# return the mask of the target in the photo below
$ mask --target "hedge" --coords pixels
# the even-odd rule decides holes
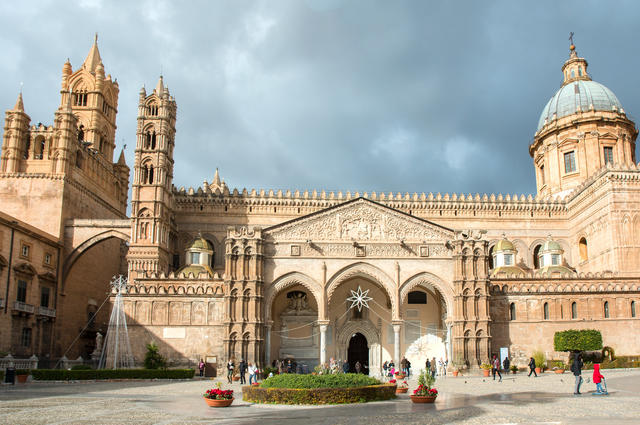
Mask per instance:
[[[601,350],[603,347],[601,332],[597,330],[565,330],[567,331],[556,332],[554,336],[554,347],[555,351],[588,351]]]
[[[243,400],[258,403],[293,404],[305,404],[309,405],[353,403],[373,401],[387,400],[395,398],[396,384],[385,384],[348,388],[324,388],[302,389],[280,388],[262,388],[258,386],[247,386],[242,388]]]
[[[89,380],[112,379],[189,379],[194,377],[195,369],[109,369],[87,370],[72,370],[50,369],[35,369],[30,371],[34,380],[50,381],[51,380]]]
[[[276,375],[263,381],[260,386],[262,388],[278,388],[301,389],[328,388],[346,388],[370,386],[380,384],[380,380],[361,374],[346,373],[348,374],[333,374],[319,375],[297,374],[286,374]]]

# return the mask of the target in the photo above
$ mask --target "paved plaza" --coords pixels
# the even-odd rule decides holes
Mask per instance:
[[[238,383],[232,386],[237,393],[232,407],[221,409],[208,408],[199,395],[214,385],[215,380],[123,382],[47,383],[33,383],[0,387],[0,424],[24,425],[65,424],[208,424],[301,424],[436,424],[453,423],[476,424],[640,424],[640,371],[622,370],[605,370],[610,396],[592,396],[596,385],[586,382],[590,375],[588,370],[584,375],[583,396],[573,396],[573,375],[545,373],[538,378],[528,378],[526,374],[509,375],[501,382],[475,376],[440,379],[435,383],[441,394],[434,405],[415,405],[410,402],[408,395],[401,395],[394,401],[334,406],[284,406],[251,404],[241,401],[241,388]],[[415,381],[410,380],[411,388],[415,388]]]

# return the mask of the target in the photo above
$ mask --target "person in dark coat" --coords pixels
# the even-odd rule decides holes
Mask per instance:
[[[510,361],[508,356],[507,355],[503,361],[503,368],[505,371],[505,373],[509,373],[510,367]]]
[[[345,361],[342,366],[343,372],[345,373],[349,373],[350,368],[349,363],[348,361]]]
[[[571,370],[575,377],[575,384],[574,395],[578,395],[582,393],[580,393],[580,387],[583,380],[581,375],[581,371],[583,366],[582,356],[578,353],[575,353],[573,362],[571,366]]]
[[[245,375],[247,371],[248,366],[244,359],[241,359],[241,361],[239,364],[240,384],[242,385],[246,384],[246,380]]]
[[[529,365],[530,371],[528,375],[530,378],[531,373],[533,373],[535,377],[537,377],[537,373],[535,371],[536,366],[535,359],[532,357],[530,357],[530,361],[528,365]]]

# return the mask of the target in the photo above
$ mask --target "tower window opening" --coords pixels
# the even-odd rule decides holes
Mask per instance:
[[[604,163],[607,164],[613,164],[614,160],[613,159],[613,147],[604,147],[603,149],[604,159]]]
[[[541,265],[540,264],[540,260],[539,255],[541,247],[541,245],[537,245],[534,249],[533,252],[533,263],[534,269],[539,269]]]
[[[23,157],[24,159],[28,159],[29,157],[29,151],[31,147],[31,142],[29,137],[27,135],[25,142],[25,148]]]
[[[588,258],[588,246],[586,238],[582,237],[579,241],[579,249],[580,257],[581,261],[586,261]]]
[[[45,140],[43,139],[38,139],[40,140],[36,141],[36,145],[35,147],[36,151],[34,157],[36,159],[43,159],[45,146]]]
[[[74,106],[87,106],[87,96],[88,96],[86,92],[82,90],[75,93],[74,94]]]
[[[609,309],[609,305],[608,301],[605,301],[604,304],[603,308],[604,318],[609,318],[610,316]]]
[[[571,313],[572,319],[577,319],[577,306],[576,302],[572,302],[571,307]]]
[[[539,169],[540,171],[540,178],[542,185],[545,185],[546,183],[544,169],[544,165],[541,165]]]
[[[158,114],[158,106],[154,104],[152,104],[148,106],[149,115],[153,116],[157,116]]]
[[[512,321],[516,320],[516,308],[515,303],[511,303],[510,306],[510,320]]]
[[[154,179],[154,170],[153,166],[149,166],[149,174],[148,172],[149,179],[148,183],[151,184],[153,183]]]
[[[571,173],[576,171],[575,151],[571,151],[571,152],[564,153],[564,157],[565,173]]]
[[[151,148],[152,150],[156,148],[156,135],[155,131],[154,131],[151,136]]]
[[[544,320],[549,320],[549,307],[547,302],[545,302],[543,308]]]
[[[635,301],[631,301],[631,306],[630,304],[631,312],[631,317],[634,318],[636,317],[636,306]]]

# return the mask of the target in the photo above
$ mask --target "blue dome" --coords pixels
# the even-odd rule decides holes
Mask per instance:
[[[556,114],[555,120],[574,114],[580,111],[587,111],[591,110],[600,111],[614,111],[619,112],[623,107],[613,92],[603,85],[594,81],[588,80],[579,80],[567,84],[560,88],[552,98],[551,98],[542,111],[536,132],[538,131],[545,125],[545,118],[549,123],[554,119],[553,115]]]

